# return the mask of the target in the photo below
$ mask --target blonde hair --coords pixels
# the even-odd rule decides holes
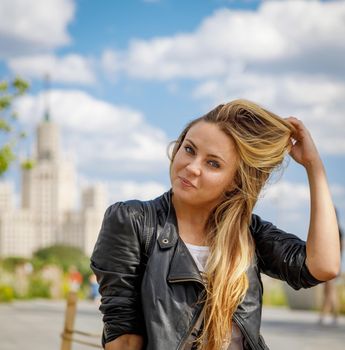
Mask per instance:
[[[248,280],[246,272],[252,262],[255,248],[249,229],[253,209],[257,201],[260,192],[273,170],[281,164],[291,144],[291,138],[294,128],[289,122],[247,100],[236,100],[223,105],[220,105],[205,115],[190,122],[182,132],[175,144],[172,153],[170,167],[190,128],[197,123],[202,121],[215,124],[234,141],[239,157],[239,163],[232,188],[224,192],[219,204],[210,214],[205,228],[210,249],[210,255],[208,259],[206,268],[207,290],[205,302],[204,326],[201,334],[197,341],[201,350],[220,350],[225,342],[231,341],[232,319],[234,313],[244,297],[248,288]]]

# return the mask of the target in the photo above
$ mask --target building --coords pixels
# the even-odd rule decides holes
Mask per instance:
[[[19,208],[15,208],[13,184],[0,182],[0,257],[13,256],[30,257],[35,250],[55,244],[64,244],[79,247],[88,255],[90,255],[96,240],[107,203],[104,186],[99,184],[83,189],[81,195],[81,204],[78,210],[77,205],[77,175],[73,162],[64,158],[61,151],[59,127],[47,115],[38,126],[37,131],[35,155],[33,156],[34,164],[33,169],[22,169],[21,177],[22,181],[21,196],[21,204]]]

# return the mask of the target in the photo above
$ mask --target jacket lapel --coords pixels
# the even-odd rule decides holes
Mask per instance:
[[[168,281],[171,283],[187,282],[188,281],[202,283],[200,284],[205,285],[199,271],[188,249],[184,243],[179,237],[177,220],[175,210],[172,204],[171,197],[172,192],[171,189],[163,199],[168,201],[167,206],[168,212],[167,219],[161,232],[158,238],[158,242],[160,249],[164,250],[169,249],[174,249],[174,251],[171,259],[170,268],[168,275]]]

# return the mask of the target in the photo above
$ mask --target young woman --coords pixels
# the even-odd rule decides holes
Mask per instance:
[[[104,328],[102,343],[106,350],[159,350],[192,349],[209,350],[268,349],[260,333],[262,294],[261,272],[286,281],[295,289],[311,287],[336,276],[340,265],[338,229],[335,213],[323,165],[310,135],[302,122],[295,118],[283,119],[249,101],[237,100],[218,107],[187,125],[176,142],[172,153],[170,170],[171,190],[150,202],[154,209],[154,217],[147,220],[143,203],[136,200],[114,204],[107,209],[98,240],[91,258],[91,266],[98,279],[102,301],[100,308],[103,314]],[[252,213],[260,192],[273,170],[279,167],[288,151],[294,160],[304,166],[309,180],[311,199],[311,213],[307,242],[281,230]],[[148,261],[143,246],[143,238],[150,228],[155,235]]]

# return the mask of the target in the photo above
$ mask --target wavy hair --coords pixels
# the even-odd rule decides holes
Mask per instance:
[[[244,298],[249,285],[246,273],[253,260],[255,248],[249,228],[253,209],[256,203],[261,190],[272,172],[282,163],[291,146],[291,138],[295,128],[289,122],[251,102],[246,100],[236,100],[218,106],[205,115],[190,122],[181,133],[172,150],[170,167],[190,128],[201,121],[215,124],[234,141],[236,150],[239,156],[238,167],[232,188],[225,191],[217,206],[211,211],[206,224],[205,230],[210,251],[206,266],[205,273],[207,283],[204,312],[204,326],[200,336],[197,340],[199,350],[218,350],[231,341],[232,317],[238,306]]]

